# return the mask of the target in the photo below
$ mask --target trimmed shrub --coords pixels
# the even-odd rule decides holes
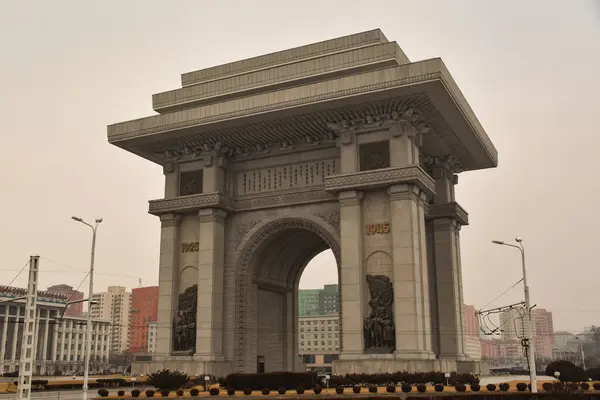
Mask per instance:
[[[125,393],[125,391],[124,390],[120,390],[117,392],[117,396],[122,397],[124,397]]]
[[[147,398],[148,397],[154,397],[155,391],[153,390],[146,390],[145,394]]]
[[[444,390],[444,386],[441,384],[435,384],[434,389],[437,392],[442,392]]]
[[[136,389],[135,389],[131,391],[131,395],[132,397],[136,397],[136,398],[140,396],[140,390]]]
[[[236,392],[234,388],[227,388],[227,393],[230,397],[231,396],[235,395],[235,391]]]
[[[487,390],[491,392],[495,391],[496,389],[496,385],[494,384],[487,384],[486,387]]]
[[[471,384],[470,386],[470,390],[473,392],[478,392],[482,389],[481,388],[479,384]]]
[[[396,386],[394,385],[388,385],[386,388],[386,392],[389,393],[395,393],[396,389]]]
[[[184,391],[180,389],[176,391],[176,393],[178,397],[182,397],[184,395]]]
[[[516,387],[518,391],[523,392],[527,390],[528,389],[528,385],[527,384],[523,382],[520,382],[516,384]]]
[[[163,390],[160,390],[161,396],[164,397],[168,397],[170,393],[170,390],[165,389],[161,389]]]
[[[547,392],[548,392],[552,391],[553,387],[553,383],[551,382],[544,382],[542,385],[542,389]]]
[[[357,385],[355,385],[352,390],[353,390],[353,393],[358,394],[361,392],[361,387]]]
[[[265,396],[270,394],[270,389],[268,388],[263,388],[261,391],[262,394],[265,395]]]
[[[593,388],[596,390],[600,390],[600,383],[596,382],[597,383],[593,383]]]
[[[578,391],[580,388],[578,384],[574,382],[572,382],[568,384],[568,388],[572,391]]]
[[[214,387],[209,389],[209,394],[213,396],[215,396],[219,395],[220,391],[219,388]]]
[[[336,385],[335,392],[338,394],[343,394],[344,392],[344,387],[340,385],[338,385],[337,387]]]
[[[154,386],[162,392],[164,390],[170,391],[179,389],[185,386],[189,379],[187,374],[176,371],[172,371],[165,369],[166,370],[161,370],[149,375],[146,384],[150,386]]]
[[[586,391],[590,389],[590,387],[589,383],[585,382],[583,382],[582,384],[581,382],[581,386],[580,384],[582,390]]]
[[[588,380],[587,373],[581,367],[577,366],[570,362],[565,360],[560,360],[549,363],[546,369],[546,375],[551,377],[555,377],[555,372],[559,372],[561,375],[557,378],[562,382],[580,382]]]
[[[285,387],[279,387],[277,390],[280,395],[284,395],[286,392],[287,391]]]
[[[320,386],[316,386],[313,388],[313,392],[318,395],[319,394],[322,392],[322,388]]]
[[[418,390],[421,394],[422,393],[426,392],[427,388],[425,384],[421,383],[419,384],[417,384],[417,392]]]
[[[373,385],[369,386],[369,389],[368,389],[370,393],[377,393],[378,391],[377,387]]]
[[[503,383],[499,384],[499,389],[502,391],[508,391],[510,389],[510,385],[507,383]]]
[[[195,388],[194,388],[192,389],[191,389],[189,393],[190,393],[191,396],[196,397],[199,395],[199,390]]]
[[[456,383],[455,386],[455,390],[458,392],[465,392],[466,390],[466,385],[462,383]]]
[[[108,390],[102,388],[98,390],[98,392],[99,396],[104,397],[108,397],[109,393]]]
[[[244,395],[251,395],[252,393],[252,389],[250,388],[244,388],[243,391]]]
[[[412,386],[407,384],[403,384],[401,387],[401,389],[403,393],[407,393],[411,392],[412,388]]]
[[[296,389],[296,393],[301,395],[305,393],[305,388],[302,386],[298,386]]]

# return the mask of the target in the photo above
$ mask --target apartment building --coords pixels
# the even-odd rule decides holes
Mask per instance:
[[[130,321],[129,338],[129,350],[133,352],[145,352],[149,351],[149,324],[157,320],[158,304],[158,286],[152,286],[148,287],[142,287],[133,289],[131,295]]]
[[[340,343],[339,314],[331,314],[327,315],[299,317],[299,331],[298,335],[299,353],[303,360],[308,370],[322,371],[326,372],[331,371],[332,361],[337,360],[340,352]]]
[[[52,293],[62,294],[66,295],[69,301],[84,300],[84,293],[76,290],[71,286],[64,284],[59,284],[47,288],[47,292]],[[83,310],[84,302],[68,305],[64,315],[68,317],[81,318],[83,317]]]
[[[92,298],[94,302],[91,307],[92,318],[110,321],[110,334],[111,352],[116,353],[122,353],[129,349],[129,336],[131,293],[127,292],[126,288],[121,286],[109,286],[107,292],[94,293]]]
[[[299,290],[299,317],[325,315],[335,313],[339,313],[339,292],[337,284],[332,284],[328,285],[325,285],[323,289],[313,289]]]

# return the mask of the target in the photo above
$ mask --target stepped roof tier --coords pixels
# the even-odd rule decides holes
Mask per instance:
[[[453,155],[463,171],[497,167],[497,151],[441,59],[411,62],[395,41],[390,43],[379,29],[361,33],[183,74],[181,88],[153,95],[153,107],[158,115],[110,125],[108,129],[108,142],[161,165],[183,157],[199,157],[217,152],[233,159],[263,154],[267,151],[285,152],[299,145],[334,145],[341,129],[353,129],[373,124],[383,124],[387,120],[407,117],[418,118],[423,136],[423,152],[430,156]]]

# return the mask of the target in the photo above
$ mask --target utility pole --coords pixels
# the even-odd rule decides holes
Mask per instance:
[[[39,268],[39,256],[30,256],[27,292],[25,308],[25,316],[23,328],[23,333],[21,345],[21,351],[18,382],[18,400],[30,400],[32,375],[35,364],[36,345],[37,345],[36,329],[37,297],[38,276]],[[19,329],[17,325],[14,329]]]

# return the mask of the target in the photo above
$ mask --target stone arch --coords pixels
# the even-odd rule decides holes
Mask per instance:
[[[365,262],[366,273],[373,275],[387,275],[391,277],[393,272],[393,259],[391,255],[387,252],[382,250],[377,250],[372,252],[366,257]]]
[[[178,282],[177,286],[178,288],[178,294],[182,293],[186,290],[188,286],[184,286],[185,282],[189,282],[196,283],[198,280],[198,267],[188,265],[184,267],[179,271]]]
[[[241,252],[236,263],[235,306],[236,313],[235,322],[235,353],[234,370],[238,372],[244,372],[246,360],[246,324],[247,320],[246,299],[249,265],[253,255],[265,241],[282,230],[293,228],[304,229],[317,235],[327,244],[334,254],[339,269],[341,260],[339,235],[335,229],[322,221],[306,216],[301,217],[278,218],[257,226],[249,232],[248,238],[241,243]]]

